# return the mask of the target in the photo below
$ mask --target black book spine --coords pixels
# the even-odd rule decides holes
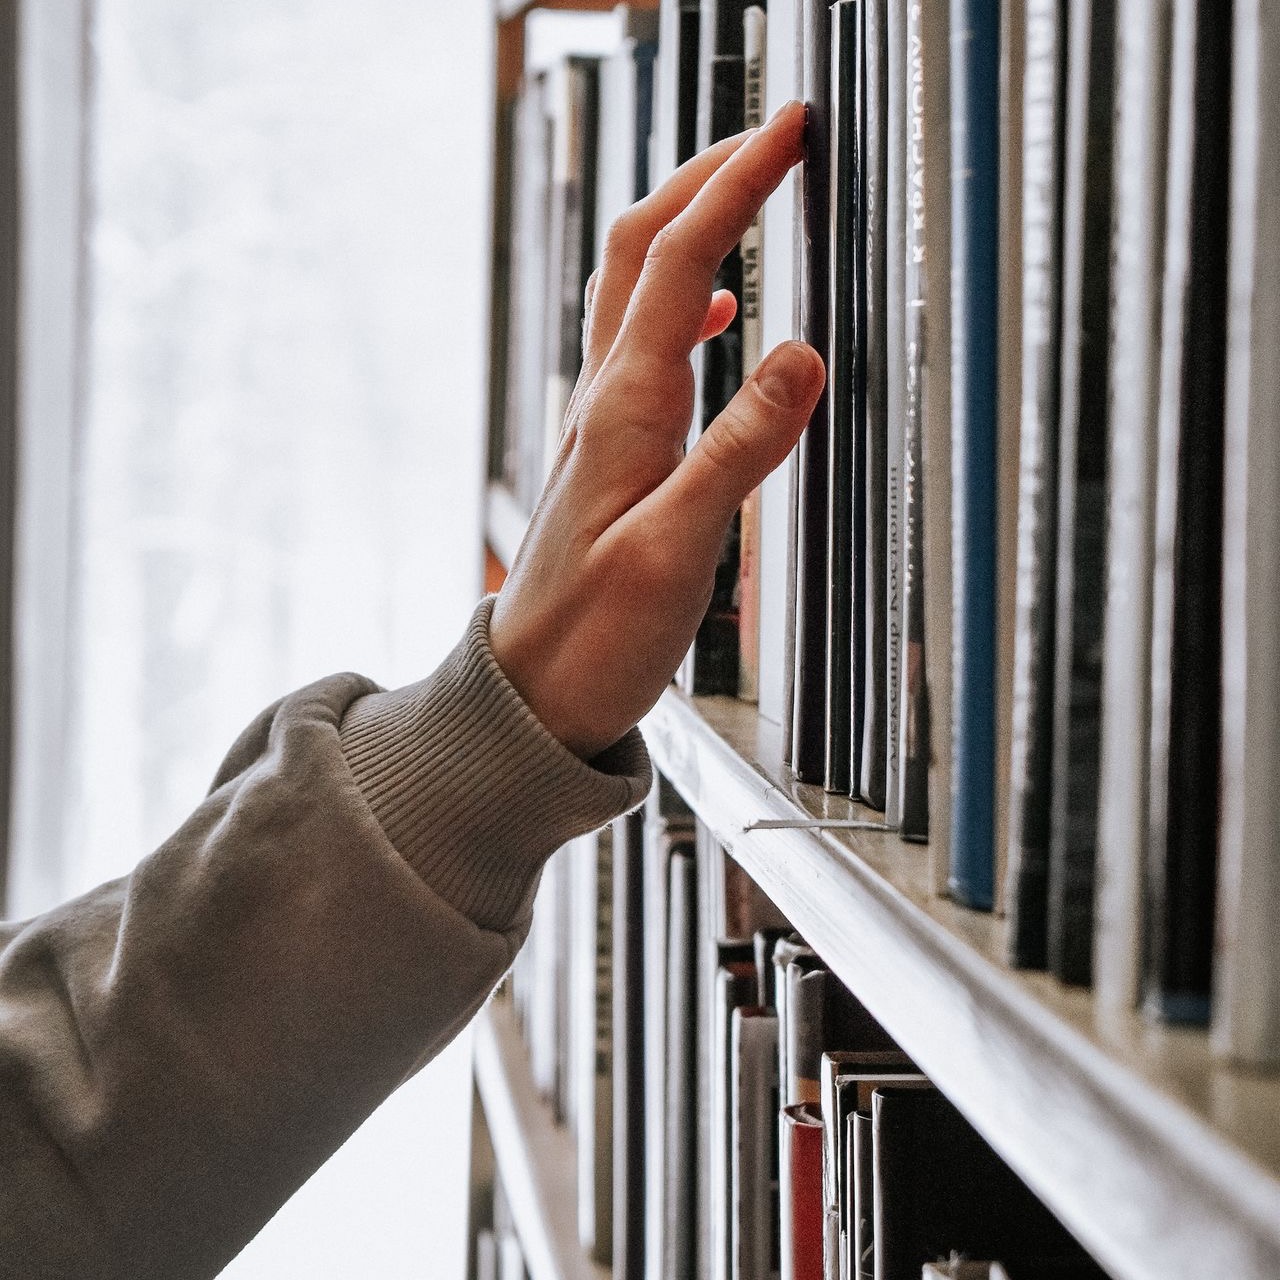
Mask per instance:
[[[1058,0],[1027,0],[1025,15],[1022,225],[1023,235],[1021,411],[1008,863],[1011,960],[1021,967],[1044,968],[1047,962],[1047,902],[1051,793],[1058,390],[1059,385],[1062,87],[1065,38],[1063,9]]]
[[[857,344],[859,339],[857,277],[859,159],[855,102],[858,0],[839,0],[831,7],[830,138],[829,340],[830,344],[828,395],[827,553],[826,746],[824,784],[827,790],[847,794],[860,767],[853,735],[853,672],[857,657],[853,621],[862,601],[857,581],[866,569],[855,549],[855,496],[859,469],[856,457],[855,401],[858,378]]]
[[[613,1198],[612,1265],[614,1280],[642,1280],[645,1273],[645,1185],[644,934],[641,924],[644,889],[644,817],[639,811],[615,822],[613,845],[613,1002],[612,1006],[613,1074]]]
[[[864,215],[862,233],[866,287],[865,292],[866,569],[865,650],[862,761],[859,789],[863,800],[879,810],[885,809],[888,714],[887,630],[888,588],[888,409],[886,235],[887,144],[887,34],[884,5],[878,0],[863,5],[862,48],[858,63],[862,81],[858,95],[863,121]]]
[[[697,132],[700,34],[701,17],[697,0],[683,0],[679,12],[679,35],[677,59],[676,148],[676,165],[682,164],[697,152]]]
[[[1092,977],[1094,872],[1097,837],[1105,556],[1109,359],[1106,328],[1094,319],[1107,314],[1109,303],[1115,17],[1113,0],[1079,0],[1070,11],[1064,188],[1058,516],[1053,743],[1053,773],[1047,926],[1047,956],[1050,969],[1064,982],[1087,985]]]
[[[828,459],[827,391],[823,392],[799,444],[797,459],[797,540],[796,555],[795,672],[791,763],[800,781],[822,783],[825,768],[827,475]],[[827,290],[829,185],[828,180],[828,144],[829,12],[825,0],[803,0],[799,47],[802,92],[807,109],[805,157],[799,187],[802,209],[798,227],[797,266],[799,337],[829,360]]]
[[[726,534],[716,566],[713,593],[682,676],[681,685],[693,695],[736,695],[738,691],[740,627],[738,593],[740,546],[740,521],[735,516]],[[701,345],[697,375],[697,404],[694,427],[697,434],[706,429],[738,390],[742,379],[742,322],[740,309],[725,332]],[[714,55],[706,63],[706,145],[741,132],[744,108],[744,63],[741,55]],[[714,289],[727,289],[741,299],[742,259],[737,247],[725,259],[716,274]]]
[[[903,422],[903,642],[900,772],[901,833],[906,840],[925,840],[928,835],[928,774],[930,735],[925,660],[925,619],[923,461],[923,392],[925,303],[924,80],[922,4],[917,0],[907,3],[906,122],[904,363],[906,373]]]
[[[1154,585],[1151,814],[1149,833],[1146,969],[1146,1003],[1159,1016],[1172,1022],[1207,1022],[1209,1013],[1216,875],[1220,718],[1223,425],[1226,315],[1226,243],[1229,139],[1230,4],[1174,0],[1174,82],[1192,80],[1191,102],[1174,103],[1170,113],[1168,236],[1159,422],[1156,575]]]

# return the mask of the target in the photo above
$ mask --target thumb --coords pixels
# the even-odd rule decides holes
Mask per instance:
[[[727,524],[744,499],[788,456],[809,421],[825,384],[825,368],[816,351],[801,342],[787,342],[772,350],[700,438],[693,449],[659,491],[663,514],[717,555]]]

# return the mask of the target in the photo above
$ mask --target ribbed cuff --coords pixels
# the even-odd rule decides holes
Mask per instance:
[[[527,916],[531,890],[547,857],[566,841],[602,825],[643,801],[651,783],[651,767],[640,733],[635,729],[588,764],[579,759],[545,729],[504,676],[489,648],[488,631],[493,599],[480,603],[464,638],[438,669],[424,681],[393,691],[367,695],[353,702],[340,724],[341,745],[356,781],[390,842],[437,894],[482,927],[506,931]]]

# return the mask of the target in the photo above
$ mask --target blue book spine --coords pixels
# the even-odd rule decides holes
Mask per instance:
[[[952,372],[953,606],[954,610],[952,816],[949,889],[953,897],[972,908],[990,909],[993,903],[994,861],[994,724],[996,393],[997,305],[999,0],[951,0],[952,284]]]

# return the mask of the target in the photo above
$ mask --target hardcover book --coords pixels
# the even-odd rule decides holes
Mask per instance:
[[[1062,369],[1060,382],[1057,601],[1053,773],[1047,926],[1048,965],[1062,981],[1088,985],[1092,975],[1094,868],[1097,834],[1105,557],[1108,361],[1107,335],[1093,318],[1107,313],[1110,285],[1111,164],[1115,26],[1113,0],[1086,0],[1070,7],[1066,103],[1062,291]]]
[[[1221,667],[1222,484],[1230,58],[1230,6],[1174,0],[1171,82],[1184,88],[1173,96],[1169,110],[1168,174],[1159,389],[1152,619],[1151,766],[1149,789],[1144,992],[1149,1011],[1170,1022],[1206,1023],[1209,1016],[1215,899],[1220,722],[1219,683],[1205,676]]]
[[[1253,0],[1235,0],[1235,72],[1232,113],[1225,485],[1237,505],[1225,529],[1223,593],[1223,750],[1219,882],[1219,933],[1215,964],[1213,1044],[1220,1056],[1255,1065],[1280,1063],[1280,954],[1273,941],[1280,898],[1280,789],[1275,784],[1275,762],[1280,745],[1280,603],[1275,590],[1280,529],[1280,425],[1280,317],[1274,301],[1280,296],[1280,187],[1274,162],[1275,137],[1280,136],[1280,101],[1273,90],[1280,72],[1280,27],[1271,8]]]
[[[1059,375],[1062,101],[1065,38],[1063,6],[1056,0],[1028,0],[1026,7],[1022,173],[1022,221],[1021,407],[1011,748],[1007,862],[1011,960],[1020,967],[1043,968],[1047,961],[1047,902],[1051,793],[1055,569],[1057,432]]]
[[[1112,373],[1109,420],[1107,576],[1104,629],[1096,906],[1094,937],[1094,987],[1101,1008],[1133,1009],[1140,995],[1143,857],[1147,844],[1154,482],[1160,300],[1163,259],[1166,134],[1169,81],[1170,8],[1167,0],[1117,0],[1115,171],[1112,256],[1111,365]]]

